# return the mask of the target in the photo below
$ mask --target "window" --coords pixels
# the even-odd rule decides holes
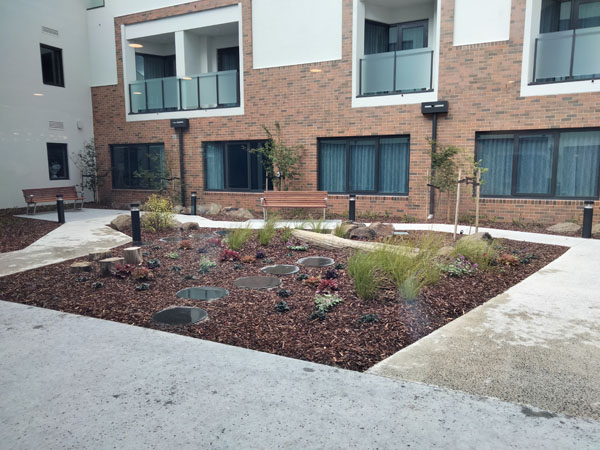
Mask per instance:
[[[319,141],[319,189],[333,193],[375,193],[408,195],[409,143],[409,136],[404,136],[380,138],[332,139],[323,139]]]
[[[111,146],[112,179],[112,186],[116,189],[139,189],[158,190],[165,184],[165,167],[164,144],[127,144],[125,145],[115,145]]]
[[[237,47],[221,48],[217,50],[217,70],[219,71],[239,70],[239,47],[235,46]]]
[[[42,71],[43,84],[64,87],[62,56],[62,50],[44,44],[40,44]]]
[[[139,80],[163,78],[175,76],[176,71],[175,66],[176,62],[175,55],[161,56],[138,53],[136,53],[136,79]]]
[[[369,20],[365,20],[365,35],[364,52],[366,55],[371,54],[383,53],[391,51],[398,51],[425,48],[429,45],[427,41],[428,35],[428,20],[423,20],[390,25]]]
[[[88,10],[98,8],[106,6],[104,0],[87,0],[87,8]]]
[[[600,165],[600,130],[571,130],[569,131],[555,131],[478,134],[476,138],[477,159],[482,161],[482,167],[489,169],[482,177],[484,181],[481,187],[481,195],[493,197],[542,197],[584,199],[598,197],[598,177]]]
[[[549,33],[577,29],[596,27],[600,26],[600,0],[575,0],[571,1],[563,0],[542,0],[540,27],[540,33]]]
[[[204,158],[205,190],[256,191],[264,191],[266,174],[259,154],[251,151],[263,145],[265,141],[243,141],[239,142],[209,142],[204,144]],[[269,185],[272,190],[271,181]]]
[[[67,148],[67,144],[59,143],[47,143],[47,152],[49,175],[50,180],[68,180],[69,178]]]

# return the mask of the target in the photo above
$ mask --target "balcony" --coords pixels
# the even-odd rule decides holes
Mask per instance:
[[[535,40],[533,78],[532,84],[540,84],[595,79],[600,78],[600,31],[600,27],[596,27],[540,34]]]
[[[174,77],[157,78],[135,81],[129,84],[130,110],[131,114],[197,110],[236,107],[240,105],[239,92],[239,74],[237,69],[217,72],[205,73],[197,76],[180,78]]]
[[[434,51],[426,48],[370,54],[360,59],[360,96],[372,96],[411,93],[432,91],[433,71],[432,73]]]

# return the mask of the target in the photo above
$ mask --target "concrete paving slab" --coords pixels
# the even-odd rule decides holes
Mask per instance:
[[[343,449],[405,448],[422,449],[596,449],[600,438],[600,422],[568,417],[528,407],[421,384],[393,380],[132,326],[0,301],[0,441],[3,447],[15,450],[37,448],[50,449],[166,449],[230,448]]]
[[[475,394],[493,396],[504,400],[530,404],[548,410],[576,416],[600,419],[600,293],[600,241],[570,238],[571,249],[555,261],[509,290],[376,365],[368,372],[397,379],[416,381],[456,389]]]

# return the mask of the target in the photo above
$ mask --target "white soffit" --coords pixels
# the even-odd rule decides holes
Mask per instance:
[[[494,42],[508,40],[510,31],[511,0],[455,0],[454,21],[454,46]]]
[[[252,9],[253,68],[261,68],[276,67],[342,59],[342,0],[252,0]]]

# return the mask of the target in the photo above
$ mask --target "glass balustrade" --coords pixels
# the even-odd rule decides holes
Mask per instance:
[[[433,50],[425,49],[415,49],[366,55],[360,62],[360,95],[366,96],[373,95],[384,95],[427,91],[432,89],[432,72]]]
[[[535,57],[533,77],[533,83],[552,83],[562,81],[571,81],[600,78],[600,31],[600,27],[581,29],[542,34],[535,40]]]
[[[221,108],[239,106],[239,87],[237,70],[231,70],[181,78],[174,77],[140,80],[130,83],[129,88],[131,113],[147,113],[186,110]]]

